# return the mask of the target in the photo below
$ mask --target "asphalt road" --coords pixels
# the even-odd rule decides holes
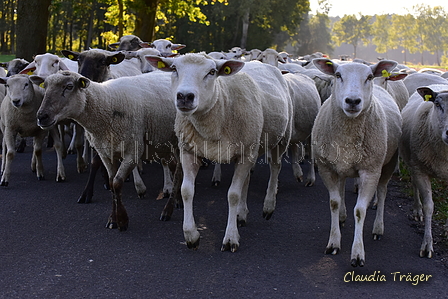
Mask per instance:
[[[156,198],[163,184],[161,166],[157,164],[145,165],[143,178],[148,188],[146,199],[138,199],[132,183],[125,183],[124,202],[130,218],[130,225],[126,232],[106,229],[105,225],[112,205],[110,192],[103,189],[101,178],[97,178],[93,202],[89,204],[78,204],[77,199],[84,187],[88,175],[76,173],[75,155],[69,155],[65,161],[67,182],[55,183],[55,153],[49,148],[44,154],[46,180],[38,181],[30,170],[31,148],[27,146],[26,153],[16,154],[9,186],[0,188],[0,298],[353,298],[448,298],[448,270],[447,265],[448,247],[444,241],[436,245],[436,252],[433,259],[420,258],[418,254],[422,238],[422,226],[409,219],[411,199],[404,195],[397,180],[391,181],[385,209],[385,235],[379,242],[370,238],[375,211],[369,210],[366,218],[364,240],[367,264],[362,268],[351,268],[350,263],[350,251],[353,238],[353,211],[355,196],[351,191],[350,181],[346,191],[348,218],[342,233],[342,249],[338,255],[325,255],[324,250],[328,240],[330,225],[330,216],[327,192],[318,175],[315,187],[305,187],[293,180],[291,168],[286,162],[281,172],[276,211],[269,221],[262,218],[262,205],[268,178],[268,165],[258,165],[252,177],[248,198],[249,213],[247,226],[239,229],[241,238],[239,251],[233,253],[220,251],[227,219],[227,207],[226,192],[231,180],[232,165],[223,166],[223,181],[219,187],[211,187],[212,167],[201,169],[198,175],[194,205],[195,216],[201,235],[200,247],[197,251],[189,250],[184,243],[182,228],[183,211],[176,209],[170,222],[162,222],[158,220],[165,202]],[[361,276],[380,281],[360,282],[355,280]]]

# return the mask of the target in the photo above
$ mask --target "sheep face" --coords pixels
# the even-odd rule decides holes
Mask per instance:
[[[0,78],[0,83],[6,85],[7,89],[7,95],[8,95],[12,105],[17,108],[19,108],[27,104],[32,102],[35,94],[33,85],[28,76],[26,75],[14,75],[10,77],[4,77]]]
[[[436,123],[438,124],[438,128],[440,131],[441,137],[443,142],[448,145],[448,91],[436,92],[431,89],[427,87],[422,87],[417,89],[417,91],[422,97],[426,101],[432,102],[434,106],[433,107],[433,115],[436,119]]]
[[[159,39],[154,41],[148,46],[158,50],[162,56],[168,57],[172,55],[174,50],[175,51],[185,48],[184,47],[186,46],[182,44],[174,44],[170,41],[165,39]]]
[[[65,50],[61,51],[65,57],[78,62],[78,73],[88,78],[93,81],[97,82],[101,82],[105,81],[109,79],[110,69],[110,64],[117,64],[123,61],[126,55],[118,51],[118,53],[92,49],[80,53],[72,51]]]
[[[29,65],[29,62],[23,59],[22,59],[17,58],[5,63],[0,63],[0,65],[8,70],[7,77],[9,77],[13,75],[18,74],[26,67]]]
[[[155,67],[163,71],[172,71],[172,89],[176,107],[178,112],[184,115],[190,115],[198,111],[198,113],[208,111],[213,105],[216,100],[213,96],[215,88],[215,81],[220,76],[226,76],[235,74],[244,66],[244,62],[238,61],[215,60],[203,54],[189,54],[175,58],[164,58],[152,56],[145,56],[148,62]]]
[[[332,90],[332,99],[337,106],[341,108],[347,117],[352,118],[359,116],[362,112],[370,106],[373,88],[373,78],[388,75],[396,65],[397,63],[393,61],[388,61],[384,60],[374,65],[370,66],[358,63],[350,63],[339,65],[327,59],[314,59],[313,62],[318,69],[325,73],[335,77]]]
[[[127,36],[123,36],[120,38],[120,42],[111,44],[108,47],[115,51],[136,51],[142,48],[141,44],[144,42],[138,37],[134,35],[125,35]]]
[[[43,128],[47,128],[52,126],[62,120],[66,119],[70,119],[75,117],[84,110],[85,100],[85,96],[82,91],[89,86],[90,81],[86,78],[79,75],[73,72],[67,71],[63,72],[51,75],[45,79],[44,88],[45,86],[45,95],[40,108],[37,113],[38,125]],[[44,78],[37,76],[31,76],[31,80],[36,83],[43,82]]]

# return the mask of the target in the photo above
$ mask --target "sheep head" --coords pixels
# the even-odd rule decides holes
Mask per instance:
[[[338,64],[328,59],[322,58],[317,58],[312,61],[315,66],[321,71],[326,74],[334,76],[335,79],[333,84],[331,100],[339,107],[341,108],[347,117],[354,118],[370,106],[373,90],[373,78],[380,77],[387,73],[388,75],[394,68],[398,64],[394,61],[383,60],[374,65],[368,66],[364,64],[354,63]]]
[[[435,92],[431,88],[427,87],[421,87],[417,89],[418,94],[426,101],[433,103],[433,112],[436,118],[437,126],[436,126],[440,131],[443,142],[448,145],[448,91]]]

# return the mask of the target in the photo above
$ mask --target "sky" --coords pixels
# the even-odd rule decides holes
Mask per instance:
[[[433,7],[438,6],[442,6],[447,13],[448,11],[448,0],[407,0],[403,1],[399,0],[370,0],[366,1],[354,0],[328,0],[332,7],[329,13],[329,16],[338,16],[342,17],[346,14],[349,15],[361,13],[363,15],[388,14],[400,14],[402,15],[408,13],[408,11],[412,12],[412,6],[424,4]],[[310,0],[311,13],[315,13],[319,9],[318,0]]]

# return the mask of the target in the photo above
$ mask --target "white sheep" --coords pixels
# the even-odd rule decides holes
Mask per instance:
[[[133,35],[125,35],[120,38],[118,42],[110,44],[108,47],[115,51],[136,51],[143,48],[142,44],[148,44],[144,42],[137,36]]]
[[[314,64],[324,73],[335,76],[331,97],[325,101],[318,113],[312,133],[313,149],[318,166],[320,175],[329,192],[331,219],[331,228],[329,240],[325,252],[329,254],[337,254],[341,247],[341,241],[340,222],[345,222],[346,212],[344,194],[346,177],[359,177],[360,184],[357,201],[354,211],[355,227],[354,239],[351,254],[351,266],[363,266],[365,262],[365,254],[363,240],[363,227],[367,208],[376,191],[378,195],[378,205],[372,234],[376,240],[383,235],[384,227],[383,218],[387,184],[394,171],[398,158],[398,141],[401,135],[401,116],[397,105],[389,93],[382,88],[373,84],[373,79],[382,75],[383,70],[390,72],[395,66],[397,62],[384,60],[370,67],[359,63],[351,63],[339,65],[327,59],[313,59]]]
[[[134,58],[137,59],[140,64],[140,69],[142,73],[145,73],[150,72],[156,70],[156,69],[151,66],[146,60],[143,56],[150,55],[157,56],[161,56],[160,52],[157,49],[153,48],[141,48],[141,49],[134,51],[126,51],[124,52],[126,59],[130,59]]]
[[[431,184],[430,178],[438,178],[447,181],[448,179],[448,82],[447,84],[433,85],[417,88],[417,91],[411,96],[407,105],[402,111],[403,123],[403,133],[400,142],[399,148],[400,154],[410,171],[414,192],[414,217],[420,219],[424,217],[425,227],[423,241],[420,250],[420,256],[431,258],[433,255],[433,241],[431,227],[432,215],[434,206],[432,198]],[[422,203],[420,200],[421,195]]]
[[[27,74],[31,72],[33,74],[44,78],[61,70],[66,70],[77,71],[77,63],[67,58],[61,58],[55,54],[47,53],[34,55],[34,60],[19,72],[22,74]],[[86,157],[87,153],[84,147],[84,133],[82,127],[75,123],[73,127],[73,135],[69,146],[66,148],[65,141],[65,126],[69,127],[73,124],[70,120],[66,120],[58,124],[65,158],[67,152],[70,153],[76,151],[77,155],[77,169],[78,173],[83,173],[87,167]]]
[[[407,76],[403,81],[403,82],[408,90],[409,95],[411,96],[419,87],[428,86],[434,84],[447,84],[448,81],[442,77],[437,75],[430,74],[424,73],[412,73]]]
[[[169,57],[176,53],[173,51],[177,51],[182,49],[186,47],[186,45],[182,44],[174,43],[166,39],[158,39],[149,44],[141,44],[145,47],[149,47],[157,49],[160,52],[161,56],[168,57]]]
[[[203,157],[218,163],[235,163],[235,170],[228,193],[228,201],[229,209],[227,226],[221,250],[237,251],[239,243],[238,223],[242,224],[246,222],[248,211],[246,201],[250,172],[260,154],[265,154],[270,163],[271,173],[263,211],[263,215],[266,219],[270,218],[275,208],[276,195],[282,154],[286,151],[291,132],[291,102],[286,82],[277,68],[257,62],[246,63],[236,60],[215,60],[203,53],[181,55],[175,58],[147,57],[148,61],[162,70],[172,72],[172,97],[176,104],[177,111],[175,130],[179,140],[179,148],[181,152],[181,162],[184,175],[181,190],[184,207],[184,220],[183,225],[184,235],[188,248],[198,249],[200,236],[194,220],[193,211],[194,184],[197,173],[201,164],[197,158]]]
[[[36,114],[41,104],[44,92],[42,88],[36,85],[31,82],[28,75],[17,74],[10,77],[0,77],[0,83],[7,85],[7,94],[3,100],[0,107],[0,128],[3,133],[2,152],[2,170],[1,186],[8,186],[10,179],[11,167],[12,161],[15,155],[15,138],[18,133],[23,137],[34,137],[31,170],[36,172],[37,178],[40,180],[44,178],[44,171],[42,161],[42,143],[49,132],[46,130],[42,130],[37,124]],[[57,155],[57,170],[56,181],[60,182],[65,180],[65,172],[62,160],[62,146],[57,129],[53,127],[48,128],[54,140],[54,145]]]
[[[35,56],[33,61],[20,71],[21,74],[27,74],[31,72],[35,75],[42,76],[40,77],[45,77],[55,73],[61,70],[66,70],[77,71],[77,63],[66,58],[65,57],[61,58],[55,54],[47,53],[39,54]]]
[[[382,87],[388,91],[394,99],[399,107],[400,111],[405,107],[408,101],[409,97],[409,93],[403,80],[408,74],[402,73],[390,73],[384,72],[382,76],[374,79],[375,84]]]
[[[64,71],[50,76],[45,79],[45,97],[37,114],[38,124],[42,127],[48,127],[62,119],[73,119],[85,128],[86,135],[90,143],[98,153],[107,170],[113,195],[113,209],[106,227],[113,228],[118,227],[119,230],[126,230],[128,226],[128,216],[122,202],[122,188],[124,182],[131,172],[138,172],[136,166],[142,157],[148,160],[158,159],[158,153],[170,154],[176,149],[177,141],[173,128],[174,127],[175,109],[171,99],[170,80],[169,74],[152,72],[136,76],[123,77],[99,83],[91,81],[80,74],[68,71]],[[37,83],[42,82],[42,78],[31,76]],[[118,170],[115,164],[120,160]],[[146,156],[145,151],[150,152]]]
[[[296,74],[286,73],[284,77],[288,85],[288,89],[291,97],[293,108],[293,118],[292,131],[290,143],[292,168],[294,176],[298,182],[303,181],[303,173],[300,164],[304,159],[304,144],[306,144],[310,157],[310,166],[305,186],[312,186],[315,182],[315,174],[313,153],[310,152],[311,140],[311,133],[314,122],[321,104],[320,96],[313,80],[306,76],[301,74]],[[285,62],[276,50],[268,48],[259,55],[259,59],[263,62],[278,67],[278,62]]]

